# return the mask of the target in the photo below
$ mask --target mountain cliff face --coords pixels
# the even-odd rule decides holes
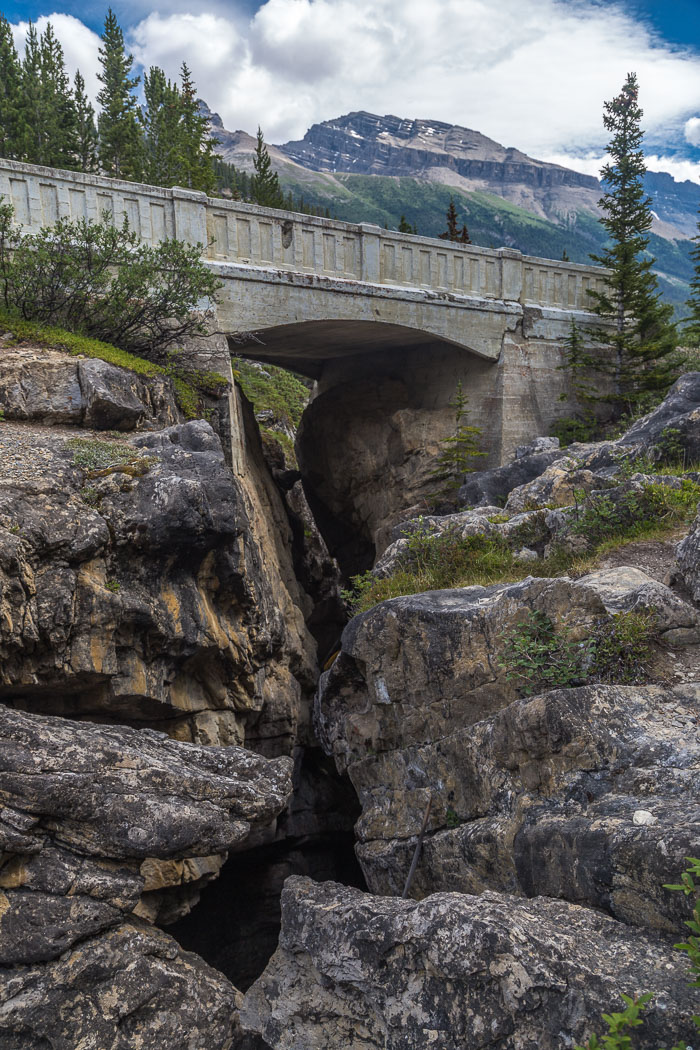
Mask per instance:
[[[466,178],[504,183],[522,183],[538,187],[575,186],[598,191],[597,179],[557,165],[535,160],[518,150],[505,147],[477,131],[437,121],[407,120],[390,115],[382,117],[361,111],[312,126],[301,141],[286,143],[278,148],[298,163],[318,171],[341,171],[364,174],[412,175],[424,178],[434,168],[446,168]]]

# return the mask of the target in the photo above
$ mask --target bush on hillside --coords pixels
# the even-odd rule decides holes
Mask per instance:
[[[176,240],[166,240],[153,247],[142,243],[126,223],[117,227],[104,214],[102,222],[60,220],[34,234],[24,234],[13,222],[13,208],[0,198],[0,304],[7,312],[23,319],[60,327],[110,343],[138,355],[154,358],[168,345],[189,335],[205,332],[205,315],[197,309],[203,301],[213,302],[220,283],[201,260],[202,245],[191,246]]]

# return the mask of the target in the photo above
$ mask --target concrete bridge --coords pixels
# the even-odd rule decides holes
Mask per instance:
[[[30,233],[63,217],[99,219],[105,212],[118,223],[124,218],[143,241],[153,244],[171,236],[203,247],[203,257],[224,283],[217,308],[219,329],[230,335],[233,353],[291,368],[319,382],[301,434],[300,455],[310,488],[328,488],[329,478],[341,476],[349,454],[365,475],[386,480],[351,496],[326,491],[321,498],[331,515],[348,517],[347,506],[352,502],[351,531],[362,527],[371,534],[424,487],[439,444],[455,427],[450,402],[460,380],[470,399],[470,421],[482,428],[490,463],[501,462],[516,445],[548,430],[553,419],[571,411],[562,363],[562,347],[573,317],[585,329],[601,323],[590,311],[588,291],[604,287],[604,269],[526,256],[509,248],[488,249],[398,233],[367,224],[357,225],[263,208],[176,188],[167,189],[0,160],[0,193],[13,203],[16,218]],[[253,332],[258,339],[240,343],[240,334]]]

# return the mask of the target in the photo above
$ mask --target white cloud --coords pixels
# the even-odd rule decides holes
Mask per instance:
[[[537,156],[586,151],[600,155],[608,138],[602,126],[602,102],[618,92],[628,71],[635,70],[639,77],[648,147],[661,154],[671,141],[681,143],[700,108],[700,54],[668,47],[628,13],[621,3],[590,0],[385,0],[267,0],[251,19],[228,0],[229,11],[222,13],[221,0],[212,0],[210,7],[197,13],[152,13],[132,28],[130,45],[141,64],[159,64],[174,78],[183,59],[190,65],[201,96],[220,113],[227,127],[254,131],[259,123],[273,143],[302,136],[310,124],[357,109],[460,123]],[[51,16],[67,51],[68,16]],[[76,38],[76,45],[94,55],[94,42]]]
[[[686,123],[684,127],[684,134],[687,141],[694,146],[700,146],[700,118],[696,117],[691,117]]]
[[[700,184],[700,162],[681,158],[652,154],[646,154],[645,159],[647,169],[652,172],[666,172],[670,174],[678,181],[691,181]],[[562,152],[552,152],[542,155],[539,159],[552,163],[561,165],[580,172],[598,177],[602,167],[609,159],[608,154],[588,153],[583,155],[569,154]]]
[[[100,43],[99,37],[78,19],[70,15],[58,13],[39,17],[35,23],[39,34],[43,33],[50,21],[64,50],[67,71],[72,79],[78,67],[85,80],[87,93],[94,99],[100,86],[96,75],[99,69],[99,61],[98,50]],[[21,22],[12,27],[16,47],[21,57],[24,51],[28,22]]]

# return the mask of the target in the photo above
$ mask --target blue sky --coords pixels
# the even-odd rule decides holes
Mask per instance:
[[[191,66],[200,93],[230,128],[254,131],[259,123],[272,143],[300,137],[311,123],[358,109],[459,123],[533,155],[596,172],[607,142],[601,119],[603,100],[617,93],[629,69],[637,71],[647,134],[645,143],[649,167],[700,182],[700,0],[264,0],[165,0],[155,8],[146,0],[125,0],[114,7],[139,68],[157,64],[175,77],[183,59]],[[79,66],[94,90],[96,84],[98,36],[107,6],[95,0],[0,0],[3,12],[16,26],[16,42],[21,49],[26,20],[50,17],[65,48],[69,70]]]

